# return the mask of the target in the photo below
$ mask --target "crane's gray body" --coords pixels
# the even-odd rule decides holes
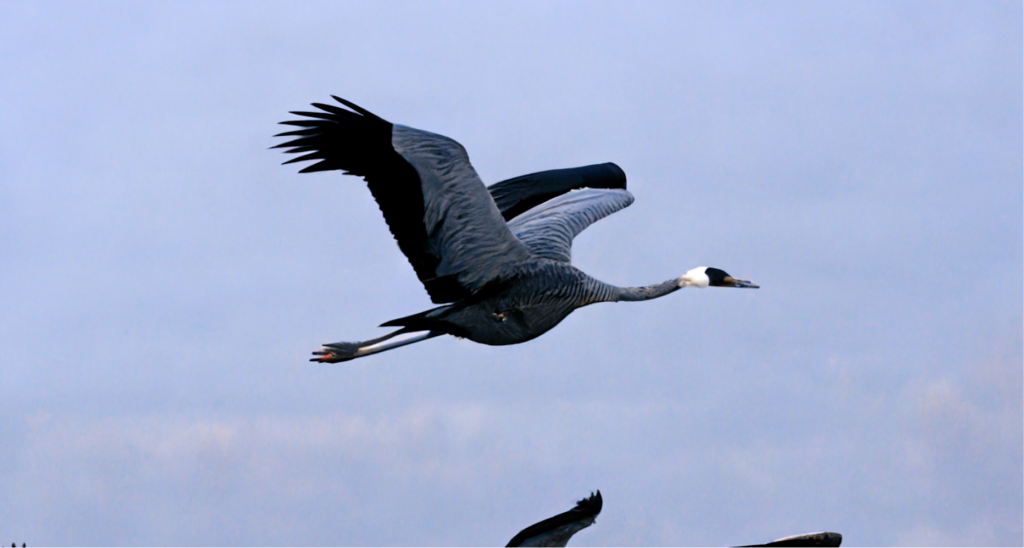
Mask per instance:
[[[524,342],[537,337],[554,327],[577,308],[597,302],[614,300],[618,289],[596,280],[571,265],[548,259],[535,259],[518,263],[507,281],[486,289],[477,297],[433,309],[424,313],[388,322],[384,326],[402,326],[412,331],[427,330],[441,331],[487,345],[506,345]]]

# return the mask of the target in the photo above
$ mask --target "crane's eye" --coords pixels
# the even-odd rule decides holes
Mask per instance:
[[[500,311],[492,313],[492,318],[497,322],[503,322],[507,319],[508,315],[507,312],[501,311]]]

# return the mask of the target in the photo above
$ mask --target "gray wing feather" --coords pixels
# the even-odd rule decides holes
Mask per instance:
[[[546,202],[514,218],[508,225],[515,237],[525,245],[534,256],[564,262],[571,262],[571,247],[573,239],[589,225],[617,211],[629,206],[635,198],[627,191],[618,189],[583,189],[571,191]]]
[[[443,136],[395,124],[392,131],[392,147],[416,170],[421,182],[424,201],[424,223],[428,237],[427,243],[434,255],[442,257],[435,274],[439,277],[453,277],[464,287],[474,290],[480,289],[488,282],[499,279],[516,263],[530,259],[530,252],[512,233],[480,178],[470,163],[467,152],[458,142]]]

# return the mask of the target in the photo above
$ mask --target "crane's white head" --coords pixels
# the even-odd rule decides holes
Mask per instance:
[[[741,280],[734,278],[724,271],[717,268],[701,266],[690,270],[685,274],[679,278],[679,287],[694,287],[705,288],[710,286],[725,287],[748,288],[759,288],[759,285],[746,280]]]

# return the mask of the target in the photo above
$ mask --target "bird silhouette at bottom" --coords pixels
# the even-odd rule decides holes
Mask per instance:
[[[635,198],[626,190],[626,174],[614,163],[536,173],[485,186],[474,169],[463,146],[448,137],[388,122],[349,101],[335,97],[342,106],[313,103],[318,112],[292,112],[305,118],[281,123],[300,128],[277,135],[295,138],[276,146],[301,155],[286,162],[317,161],[299,172],[338,171],[364,178],[392,233],[433,302],[442,306],[381,324],[399,329],[381,337],[365,341],[325,343],[311,361],[333,363],[359,358],[446,334],[489,345],[507,345],[530,341],[551,329],[577,308],[600,302],[641,301],[661,297],[685,287],[757,288],[757,284],[737,279],[720,269],[700,266],[675,279],[643,287],[619,287],[599,281],[571,265],[572,239],[592,223],[630,205]]]
[[[572,509],[533,524],[520,531],[504,548],[564,548],[572,536],[594,524],[604,502],[599,491],[580,501]],[[761,547],[776,548],[838,548],[843,541],[843,536],[838,533],[808,533],[786,538],[764,544],[754,544],[743,546],[736,546],[731,548],[757,548]]]
[[[765,544],[747,545],[739,548],[758,547],[839,547],[842,542],[842,535],[834,532],[819,532],[817,533],[810,533],[785,537]]]

